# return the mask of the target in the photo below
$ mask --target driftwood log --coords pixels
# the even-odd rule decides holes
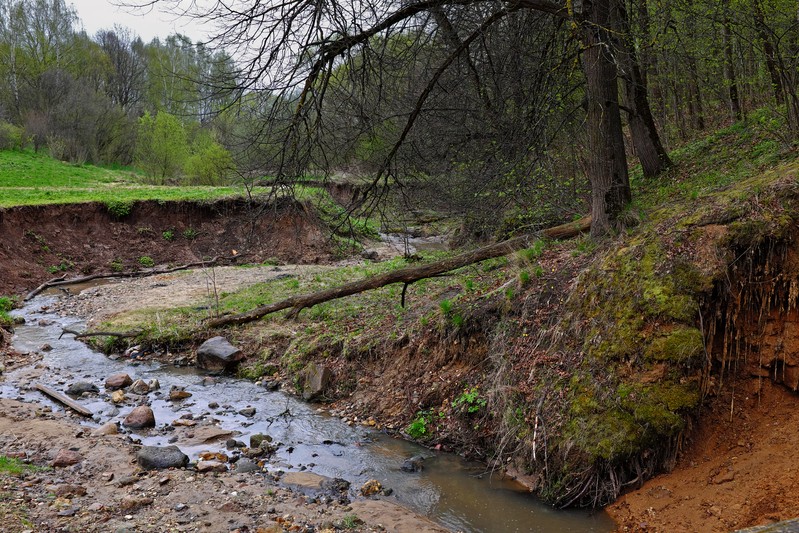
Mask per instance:
[[[537,238],[562,239],[573,237],[590,229],[591,217],[585,217],[577,221],[516,237],[442,260],[424,265],[404,268],[312,293],[293,296],[284,300],[259,307],[245,313],[221,317],[208,321],[210,328],[248,323],[259,319],[269,314],[289,308],[288,318],[296,317],[302,310],[324,302],[379,288],[396,283],[404,283],[406,286],[419,280],[440,275],[447,272],[492,258],[499,257],[530,246]]]
[[[49,387],[40,383],[38,383],[33,386],[41,392],[53,399],[68,407],[82,416],[91,417],[93,416],[93,412],[72,399]]]
[[[123,278],[131,278],[144,277],[156,275],[166,274],[198,267],[215,266],[222,261],[229,261],[243,257],[241,255],[232,257],[224,257],[218,256],[210,260],[190,263],[166,269],[125,272],[100,273],[76,278],[66,279],[66,276],[54,278],[42,284],[25,296],[24,301],[28,301],[49,288],[84,283],[100,279]]]

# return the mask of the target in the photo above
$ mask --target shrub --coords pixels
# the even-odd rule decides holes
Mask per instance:
[[[193,148],[193,152],[187,159],[184,168],[185,174],[191,184],[200,185],[217,185],[223,183],[227,175],[233,167],[233,160],[231,155],[226,149],[216,142],[210,139],[204,139],[197,142]]]
[[[124,218],[131,213],[133,205],[132,202],[126,201],[107,201],[105,205],[110,215],[115,218],[120,219]]]
[[[146,268],[150,268],[154,267],[155,263],[153,259],[151,257],[147,256],[143,256],[139,258],[139,262],[142,266]]]
[[[22,150],[26,143],[23,129],[7,122],[2,121],[0,124],[0,150]]]

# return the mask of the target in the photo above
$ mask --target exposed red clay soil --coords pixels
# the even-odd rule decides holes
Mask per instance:
[[[232,256],[235,249],[241,262],[260,262],[270,259],[293,263],[318,263],[332,259],[328,237],[318,223],[299,206],[289,202],[279,205],[251,205],[239,200],[226,200],[203,204],[184,202],[140,202],[135,204],[129,214],[121,218],[114,217],[105,205],[97,203],[19,207],[0,210],[0,294],[18,294],[31,289],[46,280],[66,274],[69,278],[116,269],[137,270],[143,268],[140,258],[149,256],[156,265],[178,265],[219,256]]]
[[[793,393],[765,378],[761,380],[746,378],[724,386],[724,392],[712,400],[702,415],[702,424],[696,430],[673,471],[650,480],[643,487],[624,496],[607,509],[619,525],[619,531],[648,532],[722,532],[799,517],[799,493],[796,489],[799,478],[799,466],[794,455],[799,446],[799,398]]]

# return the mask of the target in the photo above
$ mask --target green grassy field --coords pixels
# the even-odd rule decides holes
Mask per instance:
[[[204,200],[244,195],[244,187],[166,186],[145,185],[140,182],[140,175],[128,170],[115,170],[87,165],[73,165],[53,159],[46,155],[25,151],[0,151],[0,207],[97,201],[101,202],[147,200]]]

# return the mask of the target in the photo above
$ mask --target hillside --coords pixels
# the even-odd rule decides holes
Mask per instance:
[[[401,287],[394,286],[318,306],[289,322],[276,317],[228,332],[252,354],[241,373],[253,378],[272,373],[293,384],[309,362],[333,367],[336,380],[327,395],[341,416],[371,417],[429,445],[466,453],[525,476],[539,495],[558,505],[606,505],[625,491],[670,468],[713,411],[702,408],[750,373],[795,387],[793,363],[768,336],[791,326],[785,315],[797,305],[791,245],[796,219],[796,172],[799,165],[792,150],[783,148],[755,119],[748,125],[735,125],[675,152],[676,167],[658,180],[636,181],[640,199],[629,215],[638,225],[598,245],[586,238],[560,243],[543,242],[509,257],[462,269],[451,276],[419,282],[408,287],[405,308],[399,305]],[[222,296],[221,311],[234,312],[290,294],[308,292],[402,265],[402,260],[271,284]],[[200,317],[183,308],[173,315],[187,341],[197,332]],[[114,318],[102,327],[128,327],[142,320],[140,315]],[[760,364],[751,367],[752,353],[758,353]],[[762,344],[749,340],[765,334]]]
[[[396,285],[315,306],[291,321],[275,316],[224,331],[249,355],[238,372],[244,378],[277,380],[299,393],[305,370],[313,365],[329,366],[335,378],[322,395],[333,415],[366,421],[437,449],[454,451],[479,459],[522,480],[541,497],[558,506],[611,504],[620,494],[629,493],[610,511],[629,530],[724,530],[799,515],[799,506],[788,496],[794,470],[772,458],[790,458],[791,441],[771,419],[778,412],[786,424],[792,421],[799,371],[793,344],[799,277],[793,244],[799,214],[796,152],[776,141],[758,114],[748,123],[731,126],[674,152],[675,167],[657,180],[634,179],[638,199],[627,217],[630,226],[610,239],[594,242],[586,236],[563,242],[538,241],[529,249],[460,269],[448,276],[419,281],[406,288]],[[128,295],[140,303],[117,315],[105,310],[97,329],[123,331],[138,327],[144,333],[134,342],[186,350],[213,333],[202,323],[209,313],[236,313],[293,295],[319,290],[407,265],[406,258],[296,275],[221,293],[211,310],[193,305],[177,308],[149,299],[146,287]],[[154,315],[172,325],[167,331],[151,322]],[[426,252],[422,260],[429,261],[447,254]],[[88,302],[81,311],[92,317],[97,313]],[[711,498],[706,486],[721,488]]]

